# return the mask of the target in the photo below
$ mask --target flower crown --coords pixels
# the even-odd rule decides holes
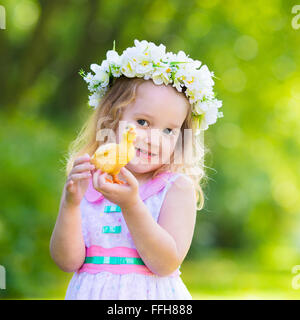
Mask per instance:
[[[147,80],[151,78],[156,85],[166,84],[164,85],[172,84],[180,93],[185,86],[186,87],[185,94],[189,100],[192,110],[193,121],[196,128],[196,134],[199,134],[201,130],[206,130],[208,126],[215,123],[219,117],[223,117],[223,113],[217,110],[222,106],[222,101],[216,99],[213,90],[214,80],[213,82],[214,73],[209,71],[207,65],[201,65],[201,61],[190,59],[182,50],[175,54],[171,52],[165,52],[165,46],[161,44],[157,47],[154,43],[144,40],[140,41],[134,40],[135,46],[128,48],[119,56],[115,49],[115,40],[113,44],[113,50],[109,50],[106,55],[107,59],[102,61],[101,66],[97,64],[91,64],[90,68],[96,74],[86,73],[81,69],[79,73],[88,84],[88,90],[92,93],[89,97],[89,105],[95,108],[99,105],[100,100],[112,84],[113,78],[117,78],[123,75],[130,78],[138,77]]]

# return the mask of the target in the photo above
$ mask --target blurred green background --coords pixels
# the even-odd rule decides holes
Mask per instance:
[[[7,0],[0,3],[6,9],[6,30],[0,30],[0,147],[1,186],[0,229],[0,264],[6,268],[6,290],[0,290],[0,297],[4,299],[64,299],[66,289],[72,274],[60,271],[49,256],[49,242],[58,212],[61,194],[65,179],[63,166],[69,143],[74,139],[91,110],[87,105],[88,95],[87,86],[78,74],[80,67],[87,71],[91,63],[100,63],[116,39],[116,50],[121,54],[124,49],[133,45],[134,39],[152,41],[158,45],[163,42],[167,51],[177,52],[182,49],[193,58],[201,61],[214,71],[217,77],[215,89],[223,103],[223,117],[205,133],[205,141],[210,152],[205,159],[209,181],[204,190],[206,198],[205,207],[198,215],[192,246],[181,268],[183,281],[195,299],[300,299],[300,275],[291,271],[300,264],[300,168],[299,164],[300,118],[300,22],[292,24],[292,20],[297,18],[292,9],[296,2],[283,0],[241,1],[193,0],[189,1],[171,0],[160,1],[82,0],[65,1],[59,0]]]

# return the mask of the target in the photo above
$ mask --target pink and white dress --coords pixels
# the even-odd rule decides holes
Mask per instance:
[[[67,300],[140,300],[169,299],[192,300],[191,295],[180,277],[180,267],[170,275],[162,277],[152,273],[143,262],[135,246],[122,214],[120,207],[112,203],[101,194],[93,188],[92,180],[91,178],[85,195],[80,204],[82,223],[82,230],[86,248],[86,258],[84,264],[73,275],[68,286],[65,298]],[[183,174],[167,171],[162,173],[139,188],[139,194],[157,223],[163,201],[168,190],[176,178]]]

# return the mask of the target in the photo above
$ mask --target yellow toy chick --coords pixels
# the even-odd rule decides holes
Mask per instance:
[[[118,179],[117,175],[118,175],[122,167],[124,166],[134,158],[136,151],[133,143],[136,138],[135,124],[128,124],[125,130],[122,134],[122,138],[120,144],[114,143],[108,143],[100,146],[96,151],[92,157],[90,162],[95,165],[96,168],[111,175],[113,180],[106,178],[107,183],[108,182],[120,184],[125,184],[125,182]]]

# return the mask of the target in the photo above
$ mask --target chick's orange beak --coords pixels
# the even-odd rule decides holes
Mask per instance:
[[[136,137],[136,133],[134,129],[132,128],[130,128],[128,132],[130,134],[135,137]]]

